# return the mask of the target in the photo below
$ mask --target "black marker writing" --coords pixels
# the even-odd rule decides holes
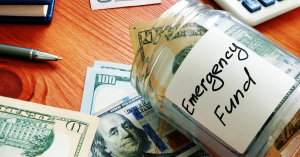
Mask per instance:
[[[242,91],[238,89],[234,95],[233,94],[234,102],[232,98],[230,98],[230,106],[225,106],[225,109],[228,114],[231,114],[233,111],[237,106],[235,106],[240,104],[240,97],[244,98],[244,95]],[[248,78],[248,80],[244,83],[243,87],[243,91],[246,92],[249,90],[251,84],[256,85],[256,83],[250,75],[250,74],[247,68],[245,67],[244,66],[244,70]],[[217,117],[224,126],[226,126],[223,120],[224,112],[221,113],[221,117],[217,112],[220,107],[220,105],[218,105],[215,110],[214,112]]]
[[[212,68],[211,72],[209,72],[206,76],[206,77],[201,79],[201,83],[195,87],[195,92],[191,94],[191,96],[188,100],[188,102],[185,102],[186,98],[185,97],[182,101],[182,107],[192,116],[195,110],[195,108],[194,107],[198,100],[205,92],[206,91],[208,91],[208,86],[211,85],[211,90],[214,92],[219,91],[224,85],[225,84],[222,78],[218,76],[223,70],[221,69],[225,68],[225,65],[229,65],[228,64],[227,60],[231,59],[233,55],[233,53],[237,52],[238,54],[238,60],[242,61],[247,59],[249,57],[247,52],[245,50],[238,46],[234,43],[232,43],[233,47],[229,47],[230,51],[226,51],[225,53],[225,57],[219,59],[218,63],[215,64]]]

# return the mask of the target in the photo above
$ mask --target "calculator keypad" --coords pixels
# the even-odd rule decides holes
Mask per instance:
[[[242,3],[242,4],[248,11],[252,13],[257,11],[261,9],[262,5],[265,7],[268,7],[274,4],[275,4],[276,0],[243,0]],[[277,0],[277,1],[281,2],[279,1],[285,1],[283,0]]]
[[[242,4],[248,11],[252,13],[261,9],[261,4],[256,0],[243,0]]]
[[[300,7],[300,0],[213,0],[218,4],[225,10],[232,13],[235,16],[251,26],[255,26],[268,20],[278,16],[289,11],[298,7]]]

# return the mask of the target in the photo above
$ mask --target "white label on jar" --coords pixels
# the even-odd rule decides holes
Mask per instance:
[[[295,82],[295,80],[284,73],[252,51],[216,28],[211,28],[196,44],[187,56],[177,71],[170,83],[166,91],[165,96],[171,101],[201,124],[228,144],[239,152],[243,153],[271,114]],[[189,130],[195,133],[198,130]]]

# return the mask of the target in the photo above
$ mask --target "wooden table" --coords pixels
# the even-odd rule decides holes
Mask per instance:
[[[83,92],[87,67],[92,67],[95,60],[115,62],[125,64],[132,64],[134,56],[129,33],[129,25],[141,22],[153,20],[157,19],[161,14],[173,5],[180,0],[162,0],[161,4],[121,8],[92,11],[89,0],[82,1],[60,0],[56,0],[55,9],[52,23],[48,25],[3,24],[0,24],[0,43],[36,49],[57,55],[64,59],[56,62],[32,62],[15,59],[0,57],[0,95],[62,108],[79,111]],[[294,54],[300,57],[300,7],[290,12],[275,18],[257,26],[255,28]],[[221,9],[218,5],[211,0],[199,0],[203,3],[212,5],[216,9]]]
[[[89,0],[80,1],[68,0],[56,0],[55,9],[52,23],[48,25],[3,24],[0,24],[0,43],[36,49],[57,55],[64,59],[56,62],[33,62],[15,59],[0,57],[0,95],[57,107],[78,111],[80,110],[86,72],[88,67],[92,67],[95,60],[106,61],[127,64],[132,64],[134,56],[129,33],[129,25],[141,22],[153,20],[157,19],[161,14],[173,5],[180,0],[162,0],[161,4],[92,11]],[[300,7],[285,14],[268,21],[255,27],[259,31],[267,36],[300,58]],[[218,5],[211,0],[199,0],[203,3],[212,5],[216,9],[221,9]]]

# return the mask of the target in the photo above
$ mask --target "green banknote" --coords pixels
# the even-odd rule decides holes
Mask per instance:
[[[94,67],[90,69],[97,71],[90,76],[88,71],[86,82],[88,84],[90,80],[90,84],[93,88],[93,93],[99,93],[99,90],[104,90],[106,95],[100,99],[99,98],[100,103],[94,103],[96,109],[98,104],[99,112],[103,112],[109,108],[110,108],[120,100],[123,99],[123,101],[127,100],[126,97],[128,97],[131,92],[136,93],[136,90],[132,87],[129,79],[130,75],[131,66],[127,65],[108,62],[99,61],[95,61]],[[144,123],[151,123],[152,128],[153,128],[159,137],[172,130],[174,133],[174,135],[180,135],[181,138],[187,139],[167,122],[161,118],[157,116],[154,112],[152,107],[147,103],[139,96],[135,94],[136,97],[140,99],[132,104],[128,104],[127,108],[131,105],[135,105],[138,103],[147,104],[144,109],[148,111],[149,115],[144,114],[145,118],[143,119]],[[172,152],[176,150],[180,148],[180,152],[179,150],[176,152],[185,156],[191,155],[191,157],[198,156],[208,156],[208,154],[201,148],[189,142],[184,142],[169,140],[167,144],[173,148],[168,148],[164,153],[168,152]],[[99,83],[99,75],[110,74],[109,76],[114,76],[115,80],[119,80],[121,83],[104,84],[103,86],[102,79]],[[81,112],[85,110],[93,113],[92,101],[89,101],[88,106],[82,105]],[[156,145],[152,143],[152,153],[160,154],[160,151]],[[118,90],[122,90],[126,92],[124,95],[120,92],[115,92]],[[95,81],[92,81],[88,78],[96,78]],[[107,91],[109,88],[113,88],[112,92]],[[83,101],[84,102],[87,100],[84,94]],[[89,99],[92,99],[91,95],[89,95]],[[87,84],[85,86],[85,93],[86,91]],[[98,98],[93,97],[94,100]],[[93,156],[98,156],[94,154]],[[120,98],[117,100],[115,99]]]
[[[176,157],[174,156],[183,157],[191,156],[206,157],[211,156],[198,146],[193,143],[176,129],[167,123],[161,121],[149,103],[136,93],[117,102],[100,111],[92,115],[100,117],[100,120],[96,134],[92,145],[90,157],[111,156],[125,157],[130,156],[134,156],[138,157],[143,156]],[[193,153],[197,151],[194,155]]]
[[[94,67],[89,67],[87,71],[83,96],[81,107],[81,112],[89,114],[92,114],[114,103],[119,100],[136,92],[136,91],[132,86],[130,82],[130,74],[131,66],[129,65],[119,64],[115,63],[105,62],[96,61]]]
[[[4,97],[0,97],[0,148],[1,156],[8,157],[64,157],[84,157],[88,156],[91,145],[99,122],[99,118],[78,112],[57,108],[47,106]]]

